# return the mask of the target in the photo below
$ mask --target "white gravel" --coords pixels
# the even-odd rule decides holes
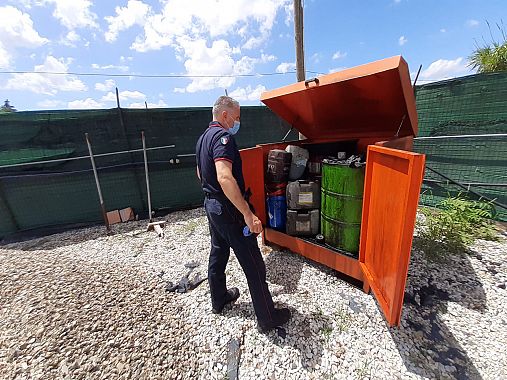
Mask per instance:
[[[201,209],[168,214],[165,239],[144,231],[145,221],[113,226],[113,232],[107,236],[103,227],[87,228],[0,247],[0,379],[227,379],[228,342],[236,337],[240,342],[239,379],[419,379],[424,378],[507,379],[507,290],[507,238],[497,242],[477,241],[470,255],[454,256],[443,262],[431,262],[420,252],[413,249],[401,327],[388,328],[374,298],[340,279],[330,270],[289,252],[263,247],[270,286],[276,303],[292,308],[293,317],[286,327],[286,339],[273,332],[266,335],[258,333],[245,278],[233,254],[227,269],[228,286],[237,286],[241,292],[239,300],[222,315],[212,315],[207,282],[185,294],[165,292],[167,281],[177,282],[190,270],[184,265],[193,261],[200,264],[192,273],[206,276],[209,239],[206,219]]]

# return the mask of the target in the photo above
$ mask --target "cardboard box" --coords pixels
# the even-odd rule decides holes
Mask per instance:
[[[129,207],[119,211],[121,220],[121,222],[125,222],[135,220],[135,217],[133,209],[130,207]]]
[[[107,216],[108,223],[111,225],[113,224],[120,223],[121,221],[121,219],[120,214],[118,210],[112,210],[114,211],[107,212],[106,216]]]

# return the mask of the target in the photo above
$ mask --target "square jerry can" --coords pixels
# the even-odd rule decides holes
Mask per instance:
[[[320,213],[318,209],[313,210],[308,210],[304,211],[294,210],[288,210],[287,212],[286,231],[288,235],[295,236],[315,236],[319,231],[319,224],[320,222],[319,217]]]
[[[314,156],[336,156],[336,152],[366,155],[363,188],[360,195],[361,209],[357,223],[358,253],[334,249],[306,237],[294,236],[266,227],[262,235],[264,243],[288,248],[293,252],[325,265],[363,283],[363,291],[368,292],[372,289],[389,325],[399,325],[407,275],[420,189],[424,172],[425,155],[411,152],[414,137],[417,133],[417,116],[415,99],[407,63],[400,55],[265,92],[261,96],[261,101],[280,117],[304,135],[306,139],[290,142],[308,150]],[[282,142],[261,145],[241,151],[246,187],[252,191],[251,201],[264,225],[267,225],[265,202],[265,178],[268,152],[273,149],[285,149],[289,142]]]
[[[287,209],[297,210],[302,209],[313,209],[320,208],[320,184],[314,181],[298,180],[299,181],[289,182],[286,189]]]

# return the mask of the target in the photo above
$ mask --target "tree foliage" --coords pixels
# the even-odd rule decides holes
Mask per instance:
[[[16,112],[17,110],[11,105],[10,104],[8,98],[6,101],[5,99],[4,105],[0,108],[0,112],[8,113],[9,112]]]
[[[495,41],[491,32],[491,27],[490,31],[492,42],[483,46],[477,46],[475,50],[468,59],[469,63],[468,62],[469,67],[476,69],[478,73],[486,73],[503,71],[507,71],[507,40],[505,30],[502,22],[502,25],[497,25],[504,42]]]

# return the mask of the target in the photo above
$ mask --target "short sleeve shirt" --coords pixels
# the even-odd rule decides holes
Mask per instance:
[[[196,146],[196,155],[203,191],[215,196],[225,196],[219,183],[217,177],[215,162],[221,160],[225,160],[232,163],[232,173],[237,183],[242,194],[246,193],[242,169],[242,163],[240,154],[233,136],[224,128],[223,128],[219,122],[213,121],[200,137]]]

